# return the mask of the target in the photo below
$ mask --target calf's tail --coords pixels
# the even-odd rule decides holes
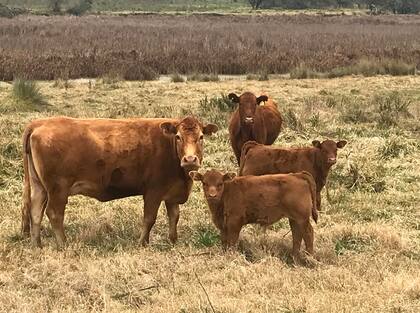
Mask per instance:
[[[30,223],[31,194],[31,190],[29,168],[29,160],[31,151],[30,144],[30,137],[33,130],[29,125],[25,130],[23,136],[23,154],[24,176],[24,184],[23,197],[22,216],[21,229],[22,235],[29,235],[30,229]]]
[[[316,224],[318,219],[318,214],[316,196],[316,184],[313,177],[309,172],[303,171],[300,173],[302,178],[304,178],[307,182],[310,189],[312,201],[312,217]]]
[[[260,144],[255,141],[247,141],[242,147],[241,151],[240,164],[239,175],[242,175],[244,165],[245,161],[246,154],[247,154],[249,150],[257,145],[259,145]]]

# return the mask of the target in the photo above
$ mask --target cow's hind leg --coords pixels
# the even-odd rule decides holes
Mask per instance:
[[[170,241],[174,244],[177,240],[177,226],[179,219],[179,204],[171,203],[167,201],[165,201],[166,208],[169,221],[169,237]]]
[[[55,194],[48,194],[48,200],[46,208],[46,213],[50,221],[52,229],[54,233],[57,245],[57,249],[61,249],[64,247],[66,239],[64,229],[64,215],[65,207],[67,203],[67,196],[63,195],[58,192],[53,193]]]
[[[154,195],[145,195],[144,198],[144,207],[143,226],[142,233],[140,239],[140,243],[142,246],[146,246],[149,242],[149,238],[150,232],[156,220],[157,215],[159,207],[161,202],[161,198]]]
[[[30,226],[31,232],[31,240],[32,246],[37,247],[41,247],[41,243],[40,234],[41,224],[45,209],[47,201],[47,194],[44,188],[38,180],[32,180],[31,185],[31,201],[30,212],[31,228]]]
[[[303,233],[301,225],[299,225],[296,221],[289,219],[289,223],[291,227],[292,237],[293,238],[292,255],[293,261],[296,263],[299,257],[299,252],[303,236]]]

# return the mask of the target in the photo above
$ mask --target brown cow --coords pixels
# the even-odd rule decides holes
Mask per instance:
[[[343,148],[347,142],[342,140],[337,142],[330,140],[326,140],[322,142],[315,140],[312,143],[314,147],[296,148],[283,148],[264,146],[254,141],[248,142],[243,146],[241,160],[240,175],[260,175],[284,173],[282,174],[304,171],[310,172],[316,181],[317,201],[317,208],[320,209],[321,201],[320,192],[325,185],[330,168],[336,163],[337,153],[337,148]]]
[[[257,98],[252,92],[245,92],[239,97],[233,93],[229,94],[228,97],[235,103],[239,103],[238,107],[231,117],[229,128],[230,139],[233,150],[237,159],[238,164],[240,164],[240,159],[242,146],[248,141],[253,140],[260,143],[271,145],[279,135],[282,123],[282,118],[278,110],[277,105],[272,99],[268,99],[267,95],[262,95]],[[265,105],[259,106],[260,102],[265,102]]]
[[[192,181],[188,175],[189,171],[200,168],[203,156],[203,135],[209,135],[217,131],[217,126],[212,124],[204,126],[194,117],[187,117],[181,120],[173,119],[127,119],[123,120],[101,119],[77,119],[61,117],[36,120],[30,123],[24,133],[23,140],[25,181],[24,194],[24,205],[22,211],[22,230],[24,235],[31,233],[32,244],[40,247],[40,224],[45,210],[55,235],[58,247],[63,247],[65,240],[63,223],[65,207],[69,196],[79,194],[94,198],[102,202],[137,195],[144,195],[144,210],[143,229],[140,240],[142,245],[149,243],[149,233],[154,224],[161,201],[165,201],[169,222],[169,237],[172,242],[177,241],[177,225],[179,217],[179,204],[186,202],[191,191]]]
[[[306,172],[286,174],[235,177],[234,173],[223,174],[215,169],[202,174],[196,171],[189,172],[194,180],[202,182],[205,196],[208,203],[214,224],[221,232],[221,238],[224,247],[234,246],[238,239],[241,228],[247,224],[254,223],[267,226],[284,217],[288,217],[291,228],[293,240],[293,253],[294,260],[298,255],[302,238],[304,239],[307,252],[313,255],[313,229],[310,223],[311,214],[316,223],[318,216],[316,208],[316,200],[315,183],[312,176]]]

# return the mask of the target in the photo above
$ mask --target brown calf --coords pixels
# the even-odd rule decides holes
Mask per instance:
[[[272,144],[279,135],[282,123],[282,119],[275,102],[264,95],[257,98],[252,92],[245,92],[239,97],[233,93],[229,94],[228,97],[235,103],[239,103],[238,107],[231,117],[229,128],[230,141],[234,152],[239,165],[240,163],[241,150],[244,143],[251,140],[264,144]],[[266,105],[260,106],[259,104],[264,101]]]
[[[31,233],[32,245],[41,246],[40,225],[45,211],[50,221],[59,247],[64,246],[65,236],[63,224],[65,207],[69,196],[79,194],[94,198],[100,201],[105,201],[143,194],[144,202],[144,211],[143,228],[140,241],[144,245],[149,242],[149,233],[155,222],[160,202],[165,201],[169,222],[169,238],[174,243],[177,238],[177,225],[179,217],[179,204],[186,202],[191,191],[192,181],[188,175],[189,171],[199,169],[203,156],[203,135],[209,135],[217,131],[217,126],[212,124],[204,126],[196,118],[188,117],[180,120],[174,119],[126,119],[122,120],[102,119],[77,119],[61,117],[35,120],[26,127],[23,138],[23,148],[25,183],[24,192],[24,203],[22,211],[22,231],[25,236]]]
[[[202,182],[205,196],[208,203],[214,224],[221,232],[221,238],[224,247],[233,246],[237,243],[242,226],[252,223],[268,226],[284,217],[288,218],[291,227],[293,240],[293,255],[295,259],[298,255],[302,239],[303,238],[308,253],[313,254],[313,229],[310,223],[311,214],[316,223],[318,217],[316,207],[315,183],[312,176],[306,172],[287,174],[235,177],[234,173],[223,174],[215,169],[202,174],[196,171],[189,172],[194,180]]]
[[[285,148],[271,147],[259,144],[254,141],[248,142],[243,146],[241,160],[241,165],[239,175],[260,175],[285,173],[291,173],[305,171],[309,172],[314,178],[316,183],[317,199],[317,208],[320,209],[321,201],[320,192],[325,185],[330,168],[336,163],[337,153],[337,148],[342,148],[346,145],[347,141],[340,141],[336,142],[331,140],[326,140],[322,142],[315,140],[312,143],[314,147],[296,148]]]

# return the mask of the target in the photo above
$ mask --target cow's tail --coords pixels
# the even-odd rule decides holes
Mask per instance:
[[[23,136],[23,154],[24,176],[24,182],[23,199],[22,214],[21,231],[23,236],[28,236],[30,231],[30,226],[31,220],[30,216],[31,202],[31,188],[30,181],[29,164],[31,155],[30,138],[33,130],[31,126],[28,126],[25,130]]]
[[[302,178],[304,178],[307,182],[309,186],[311,194],[312,202],[312,217],[316,224],[318,219],[318,214],[316,196],[316,184],[313,177],[309,172],[303,171],[300,173]]]
[[[260,144],[255,141],[248,141],[242,146],[241,153],[240,162],[240,166],[239,175],[242,175],[243,168],[245,161],[246,154],[247,154],[249,150],[257,145],[259,145]]]

